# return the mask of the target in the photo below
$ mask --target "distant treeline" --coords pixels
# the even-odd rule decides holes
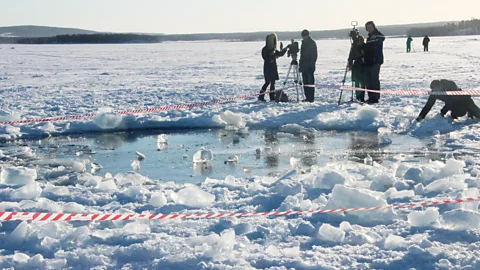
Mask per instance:
[[[18,38],[6,37],[0,38],[0,43],[29,44],[105,44],[128,43],[157,43],[171,41],[201,41],[214,40],[237,41],[263,41],[270,32],[257,32],[253,33],[231,33],[219,34],[215,33],[209,34],[189,34],[167,35],[122,34],[109,34],[105,33],[89,34],[59,35],[52,37],[38,37]],[[320,31],[312,31],[311,36],[316,39],[335,38],[348,38],[349,29],[341,29],[343,30]],[[300,32],[276,32],[282,41],[288,41],[291,39],[300,39]]]
[[[417,36],[422,36],[426,35],[433,36],[442,36],[465,35],[480,35],[480,19],[470,19],[472,20],[463,21],[456,23],[448,23],[442,26],[423,27],[419,27],[411,28],[407,33],[408,35]]]
[[[157,43],[171,41],[202,41],[213,40],[236,41],[263,41],[270,32],[256,32],[252,33],[234,33],[190,34],[168,35],[135,34],[123,33],[108,33],[78,34],[59,35],[51,37],[0,37],[0,43],[21,44],[104,44],[127,43]],[[473,20],[456,23],[447,22],[403,25],[379,26],[379,30],[385,35],[390,36],[404,36],[407,34],[414,36],[419,36],[428,35],[432,36],[447,35],[457,35],[480,34],[480,20],[472,19]],[[322,31],[310,31],[312,38],[317,39],[347,39],[351,28]],[[288,42],[292,39],[300,40],[300,30],[295,32],[276,32],[281,41]],[[367,36],[363,26],[361,23],[358,27],[362,35]]]
[[[147,35],[133,34],[102,34],[86,34],[64,35],[59,35],[52,37],[26,38],[20,38],[16,39],[16,44],[96,44],[119,43],[155,43],[160,41],[158,36]]]

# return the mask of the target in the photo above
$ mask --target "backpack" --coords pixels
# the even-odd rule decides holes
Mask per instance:
[[[282,90],[283,91],[279,91],[275,93],[275,100],[277,103],[280,102],[289,102],[289,100],[287,94]]]

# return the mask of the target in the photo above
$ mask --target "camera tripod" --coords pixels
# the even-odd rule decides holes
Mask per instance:
[[[355,45],[356,39],[357,38],[354,38],[352,33],[354,33],[358,34],[358,29],[357,31],[356,27],[358,24],[358,22],[356,21],[352,21],[351,25],[353,26],[353,30],[350,32],[351,42],[350,52],[351,52],[356,44]],[[349,60],[347,60],[347,64],[342,82],[342,86],[344,86],[346,82],[346,78],[350,67]],[[347,103],[353,103],[354,101],[354,90],[352,90],[351,93],[351,98],[350,102],[344,102]],[[338,103],[338,105],[341,105],[342,97],[343,93],[343,89],[342,88],[340,95]],[[353,80],[352,82],[352,87],[356,86],[355,85],[355,83]]]
[[[344,86],[346,82],[346,78],[349,70],[349,64],[348,62],[345,71],[344,77],[342,81],[342,86]],[[341,105],[341,102],[343,93],[343,89],[342,88],[340,95],[338,103],[338,105]],[[353,103],[354,101],[354,90],[352,90],[351,93],[352,93],[350,103]],[[355,85],[353,81],[352,82],[352,87],[356,86]],[[344,103],[348,103],[350,102],[346,102]]]
[[[292,55],[292,59],[293,59],[290,64],[289,70],[288,70],[286,78],[283,84],[285,89],[285,87],[289,80],[291,74],[293,77],[293,82],[295,83],[295,87],[297,95],[297,102],[301,101],[300,100],[299,95],[299,87],[301,90],[301,85],[303,85],[302,80],[301,74],[299,70],[299,67],[296,55]],[[280,92],[280,96],[279,101],[283,92],[284,91]],[[304,99],[305,97],[302,91],[302,95]]]

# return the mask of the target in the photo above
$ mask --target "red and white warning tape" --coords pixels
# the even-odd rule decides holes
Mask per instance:
[[[255,93],[247,95],[218,100],[208,101],[199,103],[195,103],[183,105],[167,106],[156,108],[119,111],[115,113],[122,115],[135,114],[147,114],[193,108],[219,104],[232,101],[245,99],[262,95],[281,91],[297,87],[295,86],[291,86],[266,92],[261,94],[259,93]],[[447,91],[435,91],[435,92],[424,90],[372,90],[347,86],[321,85],[302,85],[308,87],[315,87],[320,89],[325,88],[333,88],[343,90],[351,90],[380,93],[387,95],[399,95],[403,96],[416,95],[480,95],[480,90]],[[55,122],[73,120],[89,119],[95,117],[97,114],[84,114],[86,115],[68,116],[56,117],[50,118],[21,120],[0,122],[0,125],[29,124],[47,122]]]
[[[222,213],[194,214],[107,214],[76,214],[54,213],[22,212],[0,212],[0,221],[110,221],[121,220],[125,221],[132,220],[161,220],[184,219],[213,219],[225,217],[270,217],[286,216],[308,214],[333,213],[341,213],[361,211],[376,211],[392,209],[398,209],[424,207],[480,201],[480,197],[476,197],[450,200],[444,200],[419,203],[412,203],[381,206],[376,207],[360,208],[328,209],[300,211],[270,212]]]
[[[97,114],[86,114],[84,115],[70,116],[54,117],[52,118],[36,119],[20,120],[16,121],[12,121],[0,122],[0,125],[24,124],[34,123],[49,122],[54,122],[72,120],[78,120],[92,118]]]
[[[352,90],[379,93],[389,95],[398,95],[402,96],[417,95],[452,95],[456,96],[471,95],[480,95],[480,90],[473,90],[451,91],[439,91],[417,90],[372,90],[350,86],[341,86],[340,89],[343,90]]]
[[[166,106],[157,108],[130,110],[114,112],[117,114],[123,115],[134,114],[147,114],[161,112],[199,107],[218,104],[239,100],[246,99],[250,97],[254,97],[266,94],[273,93],[289,89],[295,87],[293,86],[262,93],[255,93],[247,95],[219,100],[207,101],[205,102],[171,106]],[[40,119],[35,119],[12,121],[0,122],[0,125],[29,124],[35,123],[50,122],[55,122],[73,120],[77,120],[93,118],[97,115],[95,114],[85,114],[86,115],[56,117]]]

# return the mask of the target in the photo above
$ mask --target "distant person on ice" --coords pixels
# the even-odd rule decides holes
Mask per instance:
[[[301,47],[299,67],[299,71],[302,73],[303,85],[315,85],[314,73],[316,69],[316,63],[318,55],[316,42],[311,38],[308,30],[303,30],[301,34],[303,39]],[[304,86],[305,99],[304,102],[314,102],[315,88],[308,86]]]
[[[364,58],[363,52],[363,48],[365,44],[365,40],[363,36],[359,34],[358,39],[356,46],[352,46],[349,56],[348,62],[349,64],[349,68],[352,72],[352,80],[356,88],[365,88],[364,77],[365,71],[363,58]],[[356,91],[356,99],[361,102],[364,102],[365,92],[363,91]]]
[[[428,52],[429,50],[429,46],[430,40],[428,36],[426,35],[423,40],[424,52]]]
[[[443,118],[451,110],[451,119],[457,119],[466,115],[470,118],[480,118],[480,109],[476,105],[470,95],[460,95],[456,96],[452,95],[431,95],[428,100],[426,104],[419,115],[416,120],[419,121],[423,120],[429,112],[435,103],[437,99],[443,101],[445,105],[440,112]],[[432,90],[432,92],[439,91],[462,91],[453,81],[447,80],[433,80],[430,87]]]
[[[262,50],[262,57],[264,61],[264,66],[263,70],[265,81],[265,83],[262,88],[261,93],[263,93],[266,91],[269,85],[271,91],[275,90],[275,81],[279,79],[278,70],[276,60],[279,57],[283,56],[287,51],[288,47],[284,48],[281,48],[281,52],[277,50],[278,37],[274,32],[266,37],[266,46]],[[275,101],[275,92],[269,92],[270,101]],[[261,101],[265,101],[264,94],[260,95],[258,99]]]
[[[384,61],[383,48],[383,43],[385,39],[384,35],[377,29],[373,21],[370,21],[365,24],[366,29],[368,33],[368,38],[365,46],[364,47],[365,78],[365,85],[366,89],[373,90],[380,90],[380,82],[379,77],[381,65],[382,65]],[[368,92],[369,100],[366,102],[369,104],[374,104],[379,102],[380,97],[380,93]]]
[[[407,39],[407,53],[411,52],[412,45],[413,39],[410,34]]]

